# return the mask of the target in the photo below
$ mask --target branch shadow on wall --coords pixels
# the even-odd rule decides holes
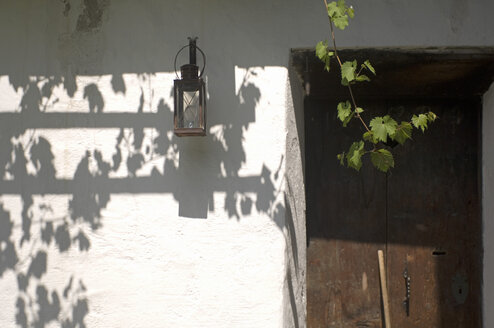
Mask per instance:
[[[245,177],[238,174],[246,160],[246,154],[242,144],[245,132],[255,120],[255,110],[261,96],[260,90],[252,83],[244,81],[237,95],[233,94],[230,101],[237,102],[236,110],[225,117],[213,117],[215,131],[205,138],[178,138],[172,135],[172,111],[162,98],[153,112],[144,112],[144,95],[141,89],[139,105],[134,113],[105,113],[105,96],[94,83],[84,86],[83,94],[88,106],[87,113],[55,113],[49,111],[50,105],[58,102],[53,95],[54,87],[63,86],[68,96],[73,97],[79,87],[75,76],[68,74],[64,76],[31,79],[21,76],[9,76],[13,88],[23,92],[18,112],[1,113],[0,146],[0,175],[2,179],[0,195],[19,195],[22,203],[20,234],[16,234],[15,215],[0,200],[0,278],[9,271],[17,276],[18,288],[16,323],[22,327],[42,327],[56,321],[63,327],[85,327],[84,321],[89,311],[89,303],[84,282],[72,274],[63,292],[44,284],[41,278],[47,275],[49,248],[55,246],[61,254],[73,248],[85,253],[92,247],[87,231],[102,228],[102,211],[109,203],[113,194],[128,193],[153,193],[172,194],[179,204],[179,216],[193,218],[207,218],[208,211],[215,211],[215,192],[224,194],[224,209],[230,218],[242,219],[255,211],[269,215],[282,230],[284,223],[279,214],[284,205],[277,198],[283,158],[278,169],[273,172],[265,164],[258,175]],[[72,179],[58,179],[54,159],[61,154],[54,153],[53,146],[40,129],[74,128],[119,128],[111,157],[97,149],[87,149],[79,160]],[[70,195],[65,215],[56,217],[49,200],[38,196],[47,194]],[[126,86],[121,74],[114,74],[111,81],[114,93],[126,93]],[[149,165],[153,165],[148,175],[141,174],[140,170]],[[127,171],[127,177],[111,177],[117,172]],[[154,164],[159,157],[163,159],[163,167]],[[148,128],[154,129],[155,133],[147,133]]]

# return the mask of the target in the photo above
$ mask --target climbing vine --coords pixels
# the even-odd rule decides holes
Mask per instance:
[[[349,25],[349,19],[354,17],[354,10],[352,6],[347,6],[344,0],[333,1],[328,4],[327,0],[323,0],[326,8],[329,21],[332,46],[328,46],[328,40],[320,41],[316,46],[316,55],[324,64],[324,69],[329,72],[331,61],[335,59],[341,70],[341,84],[348,88],[350,99],[337,103],[337,116],[344,128],[354,119],[358,120],[365,130],[361,139],[352,143],[348,150],[336,155],[341,164],[359,171],[362,165],[362,157],[368,154],[374,167],[381,171],[386,172],[395,165],[394,157],[386,143],[390,140],[402,145],[409,139],[412,139],[412,132],[414,128],[423,132],[427,129],[428,125],[436,120],[437,116],[431,111],[417,115],[413,115],[410,120],[399,123],[389,115],[372,117],[367,125],[362,115],[364,109],[358,106],[352,87],[357,83],[368,82],[372,81],[369,76],[376,75],[376,71],[368,59],[359,65],[357,60],[342,62],[338,54],[335,36],[335,28],[343,30]]]

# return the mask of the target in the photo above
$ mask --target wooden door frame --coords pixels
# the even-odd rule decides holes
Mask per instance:
[[[494,47],[480,47],[460,48],[405,48],[341,49],[340,56],[344,59],[356,59],[360,62],[369,58],[379,73],[372,83],[355,87],[355,94],[359,97],[370,99],[374,98],[403,99],[415,97],[434,98],[446,98],[455,97],[466,98],[474,96],[481,97],[492,83],[494,74]],[[347,97],[347,90],[340,85],[338,69],[328,74],[323,69],[323,65],[316,57],[313,50],[292,50],[291,59],[291,65],[297,73],[299,80],[306,92],[306,98],[335,100]],[[424,85],[423,76],[429,76],[428,83]],[[482,177],[479,176],[479,186],[482,187]],[[310,236],[306,235],[309,244]],[[483,171],[479,167],[479,175]],[[306,220],[311,220],[309,214]],[[311,206],[308,200],[307,207]],[[483,196],[480,189],[479,195]]]

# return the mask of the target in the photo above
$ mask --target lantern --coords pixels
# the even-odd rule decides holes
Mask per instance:
[[[181,48],[178,52],[175,58],[175,73],[176,71],[176,63],[179,53],[185,48],[189,47],[189,64],[182,65],[180,69],[181,73],[181,79],[177,78],[174,82],[174,133],[178,136],[206,136],[206,102],[205,83],[202,78],[205,66],[206,59],[204,54],[200,48],[196,46],[196,42],[197,38],[189,38],[189,44]],[[196,64],[196,48],[202,54],[204,62],[204,66],[199,75],[199,68]]]

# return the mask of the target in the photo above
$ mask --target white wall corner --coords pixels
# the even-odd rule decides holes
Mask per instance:
[[[284,327],[306,327],[306,233],[305,200],[304,169],[303,161],[304,157],[303,146],[304,127],[303,116],[303,93],[300,81],[296,78],[290,64],[289,77],[287,81],[286,116],[286,163],[285,186],[285,225],[284,232],[286,240],[286,272],[284,288]]]

